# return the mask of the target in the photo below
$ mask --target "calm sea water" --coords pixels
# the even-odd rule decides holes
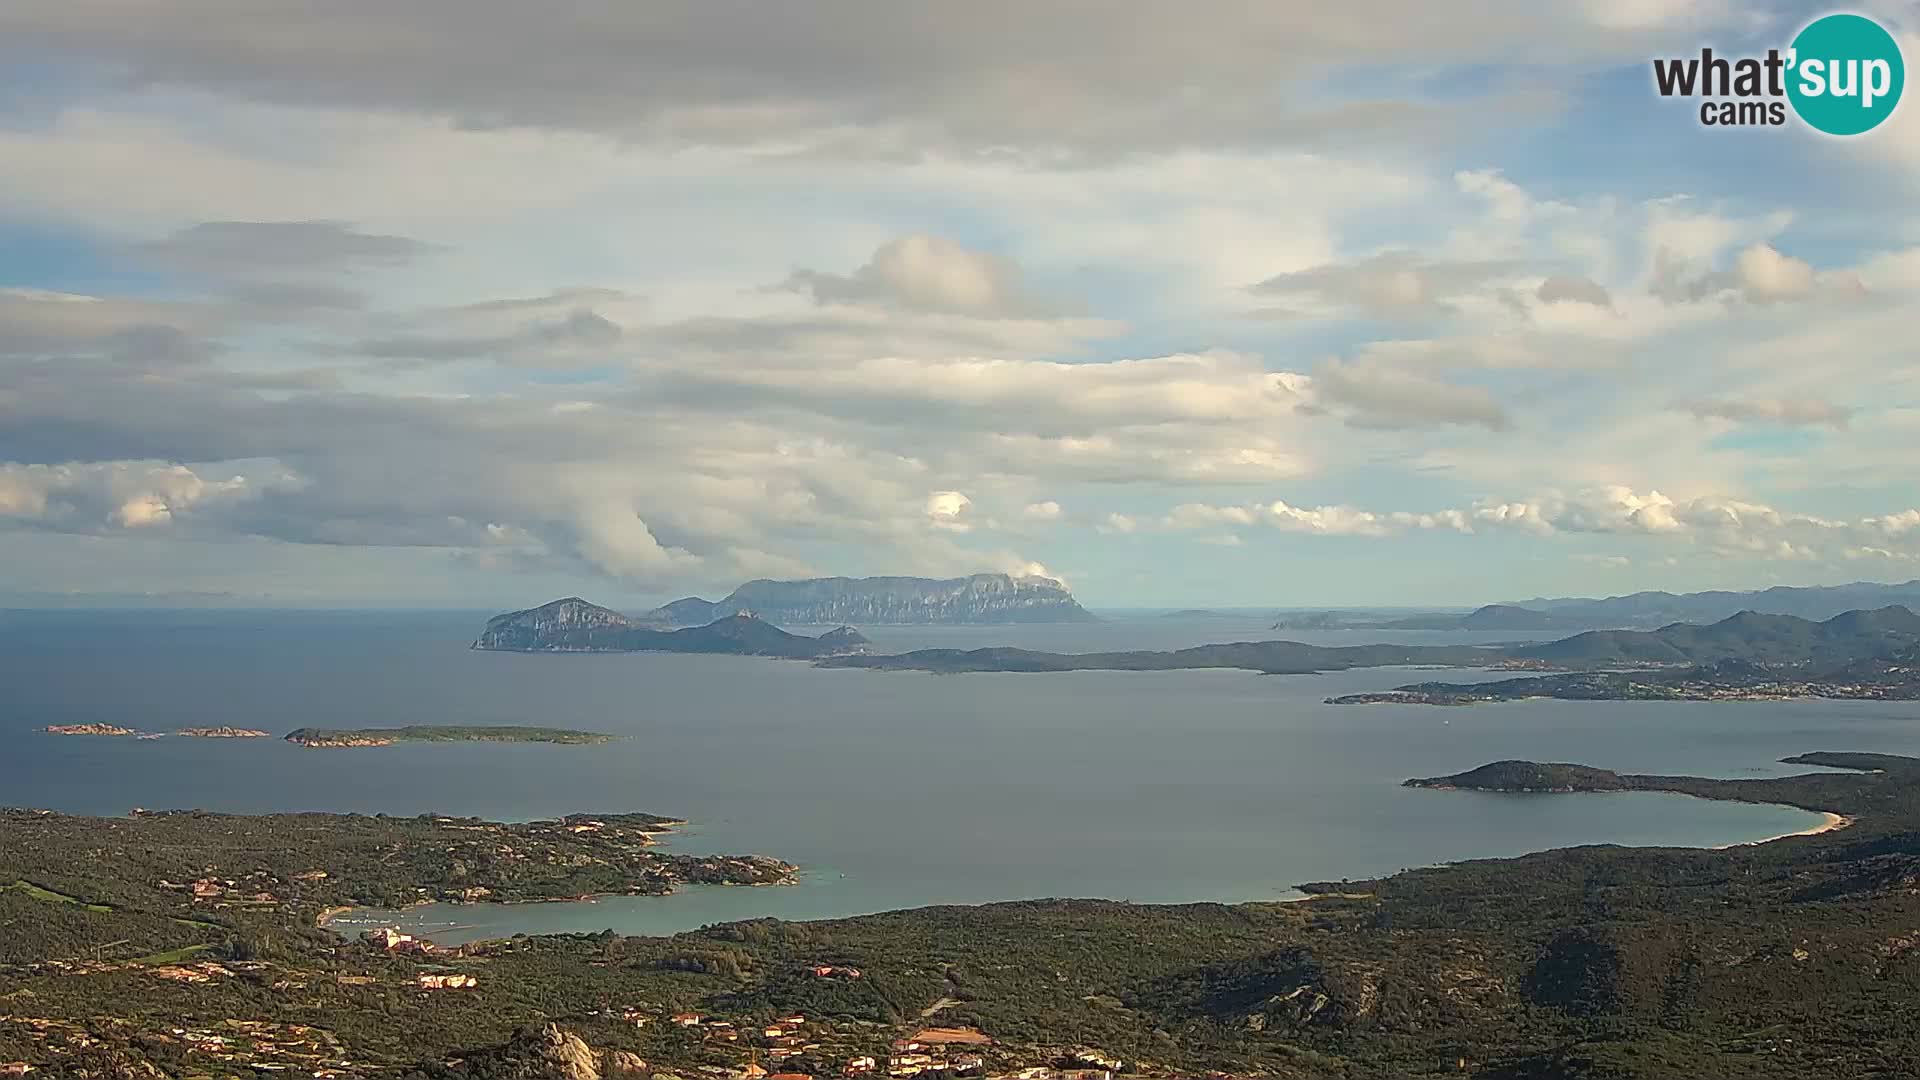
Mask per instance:
[[[1462,709],[1323,706],[1324,697],[1408,682],[1406,669],[1271,678],[1243,672],[944,675],[817,670],[795,662],[702,656],[554,656],[477,653],[465,648],[484,616],[457,613],[2,613],[0,625],[0,803],[115,815],[135,807],[469,814],[517,820],[573,812],[651,811],[690,819],[674,850],[769,853],[804,865],[804,883],[792,888],[690,889],[669,898],[615,898],[588,904],[432,907],[406,912],[405,922],[453,940],[527,929],[662,933],[748,916],[828,917],[928,904],[1071,895],[1164,902],[1286,897],[1294,883],[1584,843],[1707,845],[1763,839],[1818,822],[1803,811],[1652,795],[1505,796],[1406,790],[1398,782],[1510,757],[1579,762],[1622,770],[1732,776],[1781,775],[1780,756],[1819,749],[1920,753],[1920,710],[1907,703],[1684,704],[1535,702]],[[156,730],[215,723],[257,727],[530,724],[581,727],[629,736],[609,746],[451,745],[312,752],[277,741],[50,737],[42,726],[98,721]],[[883,648],[1001,643],[1065,650],[1157,647],[1281,636],[1335,643],[1371,640],[1468,641],[1457,634],[1269,634],[1265,620],[1126,617],[1086,626],[882,628],[869,632]]]

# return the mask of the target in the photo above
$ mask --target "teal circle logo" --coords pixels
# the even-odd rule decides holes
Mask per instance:
[[[1787,94],[1795,111],[1806,124],[1828,135],[1849,136],[1867,132],[1882,123],[1897,107],[1904,85],[1904,63],[1898,44],[1889,32],[1872,20],[1859,15],[1842,13],[1823,16],[1808,25],[1792,40]]]

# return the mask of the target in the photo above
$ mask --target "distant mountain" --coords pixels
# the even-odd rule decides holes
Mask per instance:
[[[1601,599],[1583,598],[1536,599],[1487,605],[1471,612],[1439,611],[1400,616],[1375,611],[1339,610],[1283,615],[1272,627],[1276,630],[1510,631],[1569,631],[1585,629],[1650,629],[1681,622],[1707,624],[1744,611],[1823,620],[1845,612],[1897,605],[1920,608],[1920,579],[1902,584],[1857,583],[1827,587],[1778,587],[1752,592],[1715,591],[1684,594],[1644,592]]]
[[[1777,587],[1751,592],[1712,591],[1682,594],[1652,591],[1601,599],[1585,598],[1534,599],[1522,602],[1521,607],[1585,621],[1588,626],[1644,627],[1679,622],[1709,623],[1743,611],[1823,620],[1848,611],[1899,605],[1920,608],[1920,579],[1900,584],[1861,582],[1825,587]]]
[[[1277,630],[1385,630],[1408,631],[1482,631],[1486,632],[1571,630],[1592,628],[1595,624],[1591,619],[1554,612],[1540,611],[1509,604],[1493,604],[1466,613],[1436,612],[1389,618],[1374,613],[1329,611],[1282,616],[1271,628]]]
[[[826,578],[791,581],[755,580],[742,585],[717,603],[690,596],[649,612],[647,618],[678,626],[701,625],[723,615],[746,610],[765,620],[786,625],[980,624],[1093,621],[1094,617],[1081,607],[1064,584],[1049,577],[978,574],[967,577],[941,580],[909,577]]]
[[[494,617],[471,647],[482,650],[544,652],[625,652],[650,651],[747,655],[813,659],[862,651],[870,642],[856,630],[844,625],[817,638],[791,634],[750,613],[730,615],[697,627],[666,630],[574,597]]]
[[[1793,616],[1744,611],[1708,625],[1674,624],[1651,631],[1616,630],[1587,632],[1551,642],[1509,649],[1511,657],[1570,667],[1587,667],[1620,664],[1706,664],[1733,661],[1770,665],[1808,665],[1825,668],[1891,655],[1920,643],[1920,615],[1901,605],[1846,612],[1819,623]]]
[[[1490,632],[1571,630],[1591,627],[1594,623],[1584,618],[1505,604],[1485,605],[1464,615],[1442,614],[1416,616],[1371,624],[1370,628],[1402,630],[1486,631]]]

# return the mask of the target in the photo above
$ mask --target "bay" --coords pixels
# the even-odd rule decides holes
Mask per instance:
[[[1818,824],[1806,811],[1655,795],[1510,796],[1403,789],[1399,781],[1509,758],[1580,762],[1613,769],[1736,777],[1786,774],[1779,756],[1822,749],[1915,753],[1919,729],[1912,704],[1863,702],[1691,703],[1528,702],[1459,709],[1324,706],[1326,696],[1394,686],[1422,675],[1389,669],[1278,677],[1227,671],[942,675],[813,669],[802,663],[716,656],[491,654],[468,650],[483,613],[211,612],[0,612],[0,803],[114,815],[136,807],[456,814],[520,820],[576,812],[652,811],[691,820],[670,842],[675,851],[768,853],[804,866],[797,887],[688,889],[671,897],[606,898],[596,903],[434,906],[378,916],[455,940],[519,931],[600,930],[662,934],[733,918],[824,918],[912,906],[1071,895],[1163,902],[1285,899],[1298,881],[1377,875],[1415,866],[1591,842],[1703,846],[1763,839]],[[1142,612],[1076,626],[880,628],[868,631],[881,649],[1007,644],[1061,650],[1152,648],[1278,637],[1334,644],[1387,640],[1433,643],[1510,640],[1523,635],[1270,631],[1260,616],[1173,619]],[[279,741],[49,737],[39,727],[91,721],[162,731],[195,724],[255,727],[531,724],[598,729],[627,737],[606,746],[412,745],[356,750],[301,750]]]

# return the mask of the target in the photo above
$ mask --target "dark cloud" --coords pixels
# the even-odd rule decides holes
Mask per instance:
[[[1610,309],[1613,305],[1612,299],[1605,287],[1589,278],[1557,275],[1544,279],[1534,294],[1543,303],[1577,302]]]
[[[1109,4],[1080,0],[1037,5],[1002,0],[955,5],[852,0],[796,5],[730,0],[669,0],[554,12],[510,0],[423,0],[402,4],[349,0],[317,6],[279,5],[269,18],[227,0],[182,0],[164,6],[116,3],[110,13],[60,0],[17,0],[0,8],[0,61],[82,60],[138,83],[201,88],[260,102],[419,111],[450,116],[469,126],[542,126],[684,142],[739,143],[809,133],[819,150],[870,155],[910,154],[934,145],[991,153],[1113,154],[1155,149],[1294,144],[1388,135],[1402,142],[1444,128],[1447,112],[1413,79],[1359,99],[1331,101],[1313,76],[1331,65],[1359,64],[1378,74],[1408,59],[1424,66],[1510,59],[1524,42],[1555,41],[1555,61],[1628,47],[1629,39],[1591,26],[1578,11],[1506,0],[1477,4],[1473,15],[1418,0],[1362,0],[1345,4],[1131,5],[1120,18]],[[1486,101],[1459,102],[1462,122],[1485,122]]]
[[[619,344],[625,335],[622,326],[591,310],[575,310],[560,320],[531,322],[515,330],[501,334],[461,336],[404,335],[361,340],[338,351],[383,359],[410,359],[439,362],[488,357],[509,358],[522,355],[536,363],[553,363],[567,358],[596,359],[596,352]]]
[[[1320,399],[1342,407],[1347,424],[1361,428],[1395,429],[1455,425],[1475,425],[1499,432],[1511,428],[1511,420],[1493,396],[1482,388],[1454,384],[1391,366],[1331,360],[1314,370],[1312,387]]]
[[[322,283],[256,281],[236,284],[227,289],[225,295],[233,303],[244,307],[258,309],[260,314],[273,316],[310,312],[350,312],[362,310],[367,306],[368,296],[359,291]]]
[[[221,277],[264,272],[326,272],[401,265],[440,249],[406,237],[360,232],[347,223],[331,221],[208,221],[186,228],[158,240],[139,245],[137,250],[145,259],[183,269]]]

